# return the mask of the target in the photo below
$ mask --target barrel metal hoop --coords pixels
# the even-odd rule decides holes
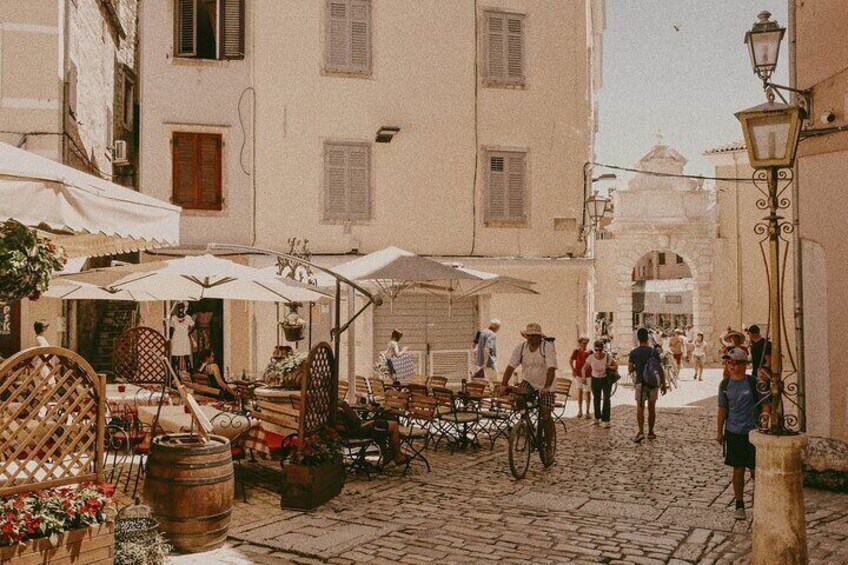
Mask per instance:
[[[221,513],[208,516],[206,516],[187,518],[173,517],[157,512],[157,517],[160,521],[177,522],[183,523],[190,522],[211,522],[230,517],[232,513],[231,509]],[[204,532],[203,535],[210,533],[211,532]]]
[[[154,475],[148,474],[146,481],[160,482],[177,485],[190,486],[204,486],[222,483],[234,479],[234,472],[230,472],[229,474],[221,476],[203,479],[190,479],[172,478],[158,477]]]

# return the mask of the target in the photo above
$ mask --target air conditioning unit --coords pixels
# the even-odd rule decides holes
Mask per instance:
[[[113,145],[112,150],[112,159],[113,165],[121,165],[129,163],[128,157],[127,146],[127,142],[123,140],[116,140]]]

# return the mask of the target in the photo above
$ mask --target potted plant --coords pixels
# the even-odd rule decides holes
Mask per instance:
[[[345,480],[345,472],[342,456],[342,447],[341,438],[332,427],[325,427],[316,432],[309,434],[300,442],[296,436],[288,436],[283,443],[283,471],[284,479],[281,496],[281,507],[285,509],[310,510],[319,507],[340,493]]]
[[[66,262],[66,256],[64,250],[45,238],[41,237],[33,230],[14,220],[8,220],[0,224],[0,301],[15,301],[26,297],[36,301],[42,292],[47,289],[54,272],[61,270]]]
[[[299,303],[292,303],[288,305],[289,311],[280,323],[283,329],[286,340],[290,342],[296,342],[304,339],[306,322],[298,313]]]
[[[9,564],[60,561],[72,557],[82,563],[112,563],[114,556],[114,486],[106,484],[83,483],[75,487],[62,487],[13,495],[0,499],[0,562]]]

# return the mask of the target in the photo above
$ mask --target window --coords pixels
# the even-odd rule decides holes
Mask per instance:
[[[485,52],[486,56],[485,73],[485,79],[494,83],[512,85],[525,85],[525,30],[524,15],[518,14],[495,12],[485,12]]]
[[[123,69],[121,75],[122,82],[120,96],[119,100],[121,105],[117,110],[121,118],[124,129],[129,130],[133,130],[134,112],[134,80],[130,72],[126,69]]]
[[[245,50],[245,11],[244,0],[175,0],[175,55],[179,57],[205,59],[243,59]]]
[[[510,151],[488,151],[486,162],[487,171],[485,199],[485,221],[490,222],[516,224],[523,224],[527,222],[526,152]]]
[[[221,134],[213,134],[182,132],[174,132],[172,139],[172,174],[173,191],[172,202],[187,209],[210,210],[222,210],[222,173],[221,158],[222,138]]]
[[[326,13],[325,42],[325,70],[331,72],[363,74],[369,74],[371,70],[371,19],[370,0],[327,0]]]
[[[684,264],[684,260],[681,256],[677,255],[676,256],[676,264]]]
[[[666,254],[662,252],[658,254],[658,264],[661,266],[666,265]]]
[[[370,171],[370,146],[366,144],[340,143],[327,143],[324,147],[324,187],[325,191],[324,204],[324,216],[325,220],[356,221],[369,220],[371,216]]]

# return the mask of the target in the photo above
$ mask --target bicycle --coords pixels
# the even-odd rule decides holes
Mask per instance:
[[[527,392],[515,387],[509,387],[507,391],[516,395],[515,406],[519,416],[517,422],[510,428],[508,445],[509,462],[512,475],[517,479],[523,479],[529,467],[530,460],[533,450],[538,451],[542,462],[546,469],[553,464],[556,454],[556,426],[550,426],[551,438],[547,438],[538,400],[538,391]],[[536,418],[535,424],[532,417],[534,413]]]

